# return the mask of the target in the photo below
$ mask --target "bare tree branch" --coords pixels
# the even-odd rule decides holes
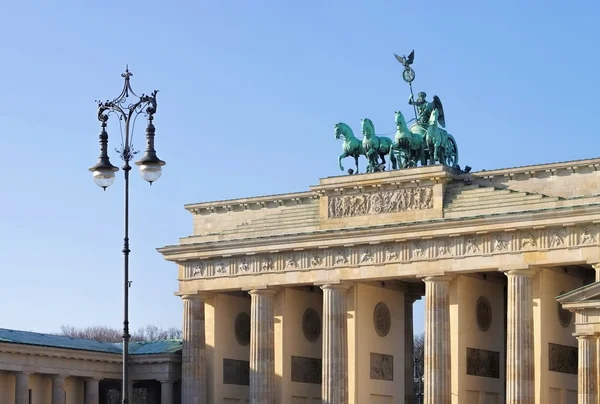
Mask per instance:
[[[92,340],[102,342],[122,342],[122,330],[105,326],[92,326],[79,329],[69,325],[62,325],[60,332],[55,334],[69,337]],[[165,330],[153,325],[147,325],[132,333],[131,337],[131,341],[138,342],[145,342],[169,339],[180,339],[182,336],[182,331],[174,327]]]

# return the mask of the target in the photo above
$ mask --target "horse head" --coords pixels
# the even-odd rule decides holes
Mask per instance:
[[[350,127],[346,124],[342,122],[340,122],[335,124],[335,138],[338,139],[350,139],[354,138],[353,132],[352,131]]]
[[[439,124],[438,123],[439,111],[437,108],[434,108],[430,114],[429,123],[430,126]]]
[[[361,127],[363,135],[368,139],[375,135],[375,131],[373,122],[368,118],[363,118],[365,119],[361,119]]]
[[[407,127],[407,125],[405,119],[403,115],[400,111],[396,111],[395,114],[395,121],[397,129],[402,129]]]

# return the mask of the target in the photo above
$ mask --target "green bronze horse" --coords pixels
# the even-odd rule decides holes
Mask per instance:
[[[356,166],[356,173],[360,172],[359,171],[359,167],[358,160],[360,155],[363,154],[362,142],[354,136],[352,129],[347,125],[347,124],[340,122],[335,125],[335,139],[343,139],[343,143],[342,147],[343,153],[340,155],[338,160],[341,171],[344,171],[344,167],[342,165],[342,159],[348,157],[354,157]]]
[[[386,162],[384,156],[388,154],[393,143],[391,139],[387,137],[375,135],[374,123],[368,118],[361,119],[361,127],[364,138],[362,142],[363,154],[367,157],[369,164],[367,168],[367,172],[371,172],[382,171],[385,167]],[[397,169],[397,160],[395,155],[391,152],[390,157],[393,169]],[[378,158],[382,159],[380,164]]]
[[[438,162],[446,166],[455,167],[458,165],[458,150],[456,142],[452,135],[445,130],[439,127],[439,113],[438,109],[434,109],[431,113],[429,121],[429,125],[426,131],[426,140],[430,158],[433,163]]]
[[[394,144],[390,147],[390,155],[397,153],[400,155],[400,164],[402,168],[416,167],[419,161],[423,167],[427,163],[425,155],[425,141],[422,135],[418,133],[414,133],[409,130],[403,115],[400,111],[396,111],[395,114],[396,131]]]

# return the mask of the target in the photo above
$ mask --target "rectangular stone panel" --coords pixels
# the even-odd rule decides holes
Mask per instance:
[[[316,384],[321,384],[322,376],[322,360],[317,358],[293,356],[291,358],[291,381],[294,382]]]
[[[417,187],[403,189],[359,194],[355,195],[333,196],[329,197],[328,204],[328,218],[341,218],[372,215],[396,213],[416,210],[433,209],[433,187]]]
[[[229,359],[225,358],[223,360],[223,383],[236,385],[249,386],[249,361]]]
[[[384,354],[374,353],[370,352],[370,379],[390,381],[393,381],[393,356]]]
[[[578,348],[576,347],[566,346],[557,344],[549,343],[549,371],[577,375],[578,371]]]
[[[492,378],[500,378],[500,353],[495,351],[490,351],[472,348],[467,348],[466,354],[467,364],[467,375]]]

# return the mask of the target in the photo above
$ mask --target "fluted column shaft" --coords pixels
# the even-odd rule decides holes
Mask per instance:
[[[52,404],[65,404],[65,376],[52,376]]]
[[[99,404],[99,379],[90,378],[85,380],[85,404]],[[132,401],[132,396],[128,396],[131,403]]]
[[[597,354],[598,336],[578,336],[578,396],[578,404],[597,404],[599,399],[598,390],[598,383]]]
[[[506,404],[534,404],[535,399],[534,384],[534,337],[533,332],[534,328],[533,319],[533,276],[536,271],[525,269],[505,271],[508,280],[507,307],[507,335],[506,378]]]
[[[161,404],[173,404],[174,400],[174,396],[173,394],[174,390],[173,387],[174,381],[170,380],[162,380],[161,383]]]
[[[595,269],[595,280],[596,282],[600,281],[600,263],[596,263],[591,266]]]
[[[322,367],[322,404],[348,404],[348,357],[346,292],[350,285],[344,284],[322,285],[323,295],[323,312]]]
[[[272,404],[274,400],[274,310],[274,297],[277,292],[270,289],[260,289],[248,291],[251,297],[251,321],[250,344],[250,404]]]
[[[29,381],[30,373],[24,372],[19,372],[14,376],[16,376],[15,397],[15,404],[29,404]]]
[[[449,285],[451,278],[443,276],[425,278],[426,292],[426,310],[424,356],[424,404],[451,404],[451,361],[450,326]]]
[[[405,375],[405,404],[414,404],[414,375],[415,371],[414,360],[414,340],[413,317],[413,304],[416,300],[415,297],[410,294],[406,293],[404,303],[404,320],[405,318],[404,328],[405,332],[404,345]]]
[[[182,376],[182,404],[207,404],[207,379],[206,358],[204,297],[200,295],[182,295],[184,309],[183,318]]]

